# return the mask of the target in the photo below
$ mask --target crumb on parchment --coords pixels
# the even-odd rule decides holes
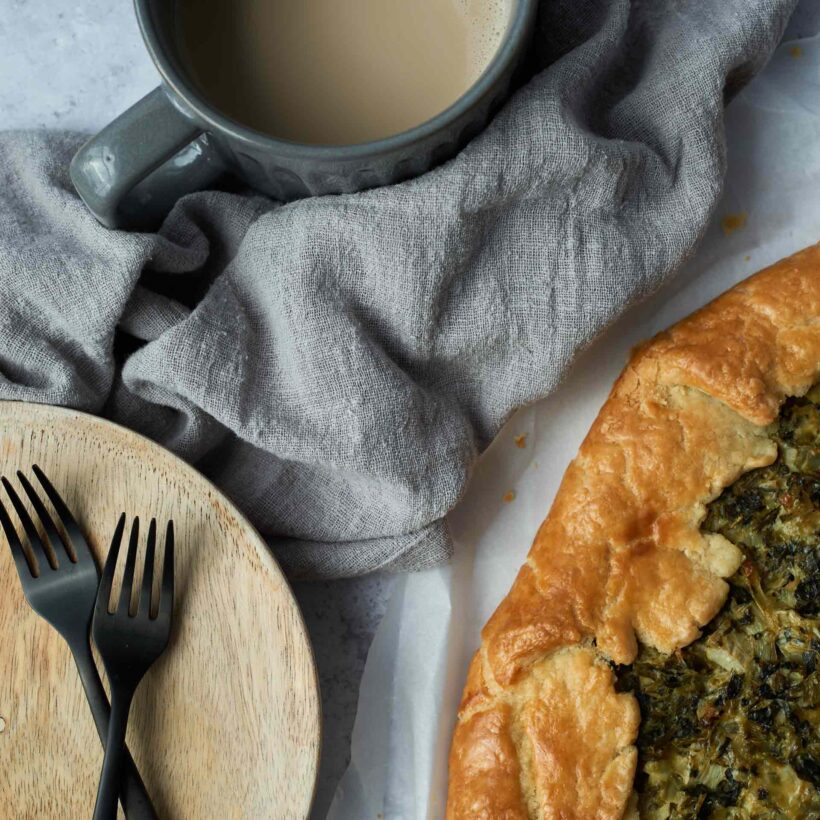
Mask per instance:
[[[516,494],[514,490],[510,490],[504,494],[503,499],[504,503],[509,503],[516,499]]]
[[[803,50],[801,46],[797,45],[792,45],[789,50],[789,53],[792,58],[797,59],[801,58],[803,55]]]
[[[748,213],[744,211],[732,214],[727,214],[721,221],[721,225],[724,235],[729,236],[737,230],[743,229],[746,225],[748,217]]]
[[[514,437],[514,442],[517,447],[522,449],[526,447],[527,434],[522,434]]]

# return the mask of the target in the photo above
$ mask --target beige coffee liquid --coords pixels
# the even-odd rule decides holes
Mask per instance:
[[[213,105],[232,118],[255,129],[291,141],[316,144],[353,144],[389,136],[425,122],[451,105],[474,84],[494,56],[507,29],[513,0],[177,0],[177,34],[182,57],[193,79]]]

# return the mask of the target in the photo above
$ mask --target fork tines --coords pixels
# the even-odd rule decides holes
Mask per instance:
[[[63,538],[40,496],[22,471],[17,472],[17,478],[34,510],[47,539],[42,539],[36,525],[18,493],[8,478],[3,476],[0,480],[22,525],[30,551],[26,551],[8,512],[0,499],[0,524],[10,544],[19,573],[27,572],[35,578],[48,569],[55,570],[64,562],[75,564],[80,560],[91,560],[84,538],[77,536],[80,532],[76,521],[49,480],[37,465],[33,465],[32,470],[52,504],[68,536],[67,540]]]
[[[121,587],[112,600],[112,590],[126,523],[126,516],[124,512],[120,517],[114,534],[100,583],[95,617],[111,614],[136,616],[150,618],[170,617],[172,607],[174,582],[173,565],[174,534],[173,521],[169,521],[166,528],[163,563],[158,600],[151,607],[156,567],[156,539],[157,525],[154,517],[150,522],[136,607],[132,607],[135,591],[135,580],[139,534],[139,516],[133,519],[129,539]]]

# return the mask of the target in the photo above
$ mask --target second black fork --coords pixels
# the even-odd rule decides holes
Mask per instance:
[[[141,584],[137,586],[135,574],[139,536],[139,519],[135,518],[132,525],[121,588],[114,593],[114,578],[125,525],[124,513],[115,532],[100,582],[93,621],[93,637],[110,681],[112,710],[103,765],[93,820],[114,820],[116,814],[117,792],[123,758],[127,723],[132,699],[141,680],[151,666],[165,650],[170,639],[174,597],[174,540],[173,521],[167,524],[162,567],[155,566],[156,520],[151,521],[144,558]],[[159,583],[158,596],[153,596],[154,578],[157,574]],[[132,600],[136,598],[136,611],[132,612]]]

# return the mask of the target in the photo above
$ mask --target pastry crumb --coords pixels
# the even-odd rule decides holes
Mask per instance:
[[[515,500],[516,494],[514,490],[510,490],[504,494],[503,499],[504,503],[510,503]]]
[[[747,212],[739,212],[734,214],[728,214],[721,220],[721,225],[724,235],[728,236],[737,230],[744,228],[747,222],[748,216]]]
[[[514,437],[514,442],[517,447],[522,449],[526,447],[527,434],[522,434]]]
[[[803,55],[803,51],[802,47],[798,45],[793,45],[795,46],[790,47],[789,52],[790,56],[795,59],[800,59]]]
[[[746,255],[745,257],[744,255],[744,261],[746,262],[750,261],[751,258],[750,255]]]

